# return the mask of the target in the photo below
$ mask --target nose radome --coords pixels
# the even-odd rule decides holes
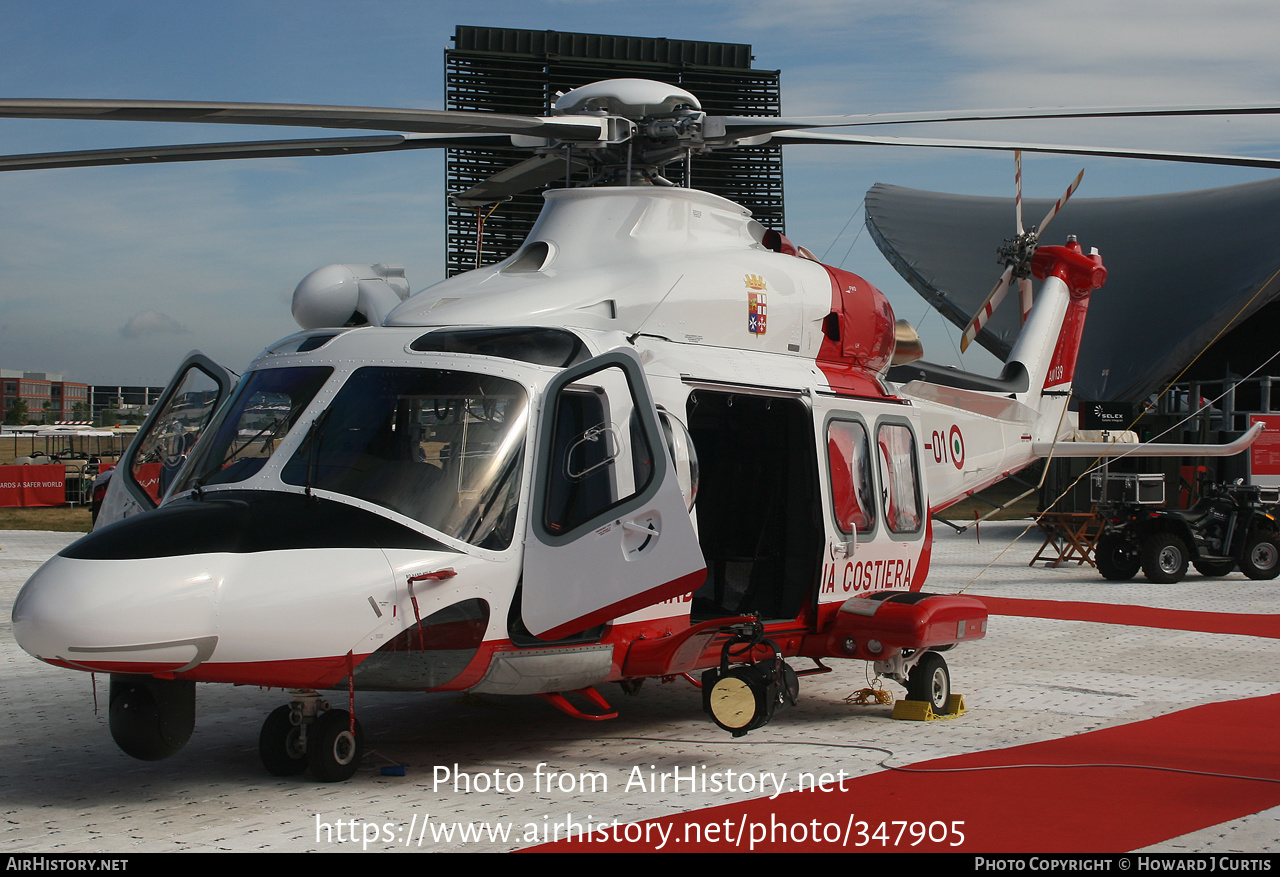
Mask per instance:
[[[14,638],[25,651],[41,660],[82,669],[123,673],[157,673],[183,671],[211,657],[216,644],[215,607],[216,574],[209,566],[186,557],[165,557],[123,562],[75,559],[57,555],[44,564],[21,589],[12,612]]]

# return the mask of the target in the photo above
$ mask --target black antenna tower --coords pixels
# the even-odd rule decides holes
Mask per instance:
[[[677,85],[695,94],[710,115],[749,115],[776,116],[780,114],[780,72],[751,69],[751,45],[467,26],[459,26],[446,53],[446,109],[547,115],[557,93],[607,78],[646,78]],[[718,151],[693,158],[693,185],[744,205],[764,226],[784,232],[782,156],[778,145]],[[524,240],[542,208],[541,192],[528,192],[499,205],[483,223],[481,264],[491,264],[513,253]],[[460,192],[529,157],[528,151],[506,148],[447,149],[446,166],[447,192]],[[490,211],[447,204],[446,271],[450,276],[475,267],[478,219]],[[673,182],[682,183],[683,162],[667,167]]]

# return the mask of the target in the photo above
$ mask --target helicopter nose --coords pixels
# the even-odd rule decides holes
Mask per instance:
[[[59,555],[48,560],[25,584],[15,601],[12,615],[14,636],[20,647],[36,658],[55,665],[102,672],[147,674],[182,672],[208,659],[217,644],[215,610],[217,575],[207,564],[191,564],[191,558],[167,557],[121,562],[78,559]]]

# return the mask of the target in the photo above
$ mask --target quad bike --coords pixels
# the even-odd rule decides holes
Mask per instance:
[[[1174,583],[1182,580],[1190,564],[1203,575],[1213,577],[1226,575],[1238,566],[1249,579],[1268,580],[1280,576],[1280,523],[1262,499],[1260,487],[1238,483],[1228,485],[1206,484],[1202,497],[1190,510],[1180,510],[1125,503],[1102,506],[1097,513],[1104,519],[1104,530],[1095,547],[1095,561],[1100,572],[1109,580],[1129,580],[1141,570],[1152,583]]]

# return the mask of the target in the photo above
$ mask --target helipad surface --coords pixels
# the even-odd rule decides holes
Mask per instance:
[[[832,661],[836,673],[802,679],[800,703],[766,727],[736,741],[702,716],[699,693],[686,683],[648,684],[633,698],[610,686],[602,689],[621,715],[612,722],[588,723],[566,717],[538,698],[471,698],[454,695],[360,694],[357,703],[369,751],[365,769],[349,782],[331,785],[267,776],[258,762],[257,736],[266,713],[288,699],[283,692],[215,685],[197,687],[197,727],[187,747],[170,760],[137,762],[117,750],[106,727],[107,679],[98,678],[96,700],[89,675],[58,670],[26,655],[13,642],[9,615],[17,590],[38,564],[72,540],[75,534],[0,531],[0,707],[8,718],[10,752],[0,776],[0,850],[7,852],[486,850],[522,849],[570,826],[625,823],[772,794],[771,779],[842,772],[855,776],[933,758],[1068,736],[1215,702],[1280,693],[1280,639],[993,615],[986,640],[947,653],[955,691],[964,694],[969,713],[947,722],[893,722],[888,706],[847,706],[845,696],[867,684],[865,663]],[[975,535],[937,532],[928,590],[996,596],[1250,614],[1280,614],[1280,582],[1251,582],[1238,573],[1212,581],[1192,573],[1178,585],[1106,582],[1090,567],[1028,568],[1039,541],[1031,534],[1009,547],[1025,524],[987,524]],[[1280,849],[1280,807],[1149,846],[1163,851],[1262,852]],[[719,779],[735,788],[660,790],[650,784],[678,769],[685,775]],[[379,776],[377,767],[394,762],[408,765],[404,777]]]

